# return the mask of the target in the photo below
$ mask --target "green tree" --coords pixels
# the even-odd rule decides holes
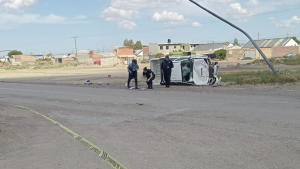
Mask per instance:
[[[129,40],[127,39],[125,39],[123,43],[123,46],[127,46],[129,43],[128,44]]]
[[[225,60],[226,59],[227,51],[224,49],[220,49],[222,50],[215,51],[215,52],[217,59],[221,60]]]
[[[161,53],[157,53],[156,58],[160,58],[164,56],[165,55]]]
[[[299,45],[300,43],[300,41],[296,38],[298,37],[292,37],[294,41],[295,40]]]
[[[8,54],[8,55],[11,59],[13,55],[22,55],[24,54],[20,51],[14,50],[12,52],[11,50]]]
[[[52,53],[48,53],[50,54],[47,54],[47,57],[51,57]]]
[[[134,45],[134,49],[136,50],[137,49],[143,49],[143,46],[141,41],[137,41]]]
[[[239,47],[239,43],[237,38],[235,38],[234,41],[234,45],[238,45]]]

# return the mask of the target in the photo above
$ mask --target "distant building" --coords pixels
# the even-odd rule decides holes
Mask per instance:
[[[169,39],[167,43],[150,43],[149,46],[149,52],[150,58],[154,58],[158,53],[167,54],[168,54],[176,50],[177,51],[181,49],[181,44],[177,43],[172,43],[170,39]]]
[[[208,54],[213,53],[218,50],[222,49],[226,49],[234,46],[234,45],[228,42],[223,42],[225,43],[214,43],[204,44],[200,44],[193,49],[192,51],[196,52],[196,54]]]
[[[135,57],[136,59],[136,56],[134,54],[134,49],[129,47],[119,47],[114,49],[116,52],[116,56],[122,61],[126,64],[130,63]]]
[[[34,64],[36,60],[35,56],[25,55],[14,55],[12,56],[14,63],[15,64],[22,65],[26,65],[30,64],[32,65]]]
[[[280,47],[295,46],[299,46],[296,41],[292,38],[276,38],[274,39],[269,39],[255,40],[255,41],[260,48],[267,48]],[[248,42],[241,48],[246,49],[253,49],[255,48],[251,41]]]
[[[295,41],[291,38],[277,38],[273,39],[269,39],[255,40],[255,41],[267,58],[277,57],[281,57],[285,56],[290,53],[292,53],[296,54],[300,53],[300,48],[296,41]],[[236,60],[243,59],[262,59],[261,55],[260,54],[254,46],[250,40],[249,42],[244,45],[241,49],[228,49],[227,54],[227,58]]]
[[[149,57],[150,52],[149,51],[149,46],[143,46],[143,56],[145,57]]]

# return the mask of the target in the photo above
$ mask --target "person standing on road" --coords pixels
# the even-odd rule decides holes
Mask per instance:
[[[168,55],[166,57],[165,55],[165,59],[162,63],[161,66],[161,71],[164,75],[164,78],[166,82],[166,88],[170,88],[171,74],[173,66],[174,67],[173,63],[170,59]]]
[[[143,70],[143,77],[148,79],[147,80],[148,89],[153,89],[153,80],[155,79],[155,75],[153,71],[151,69],[147,69],[147,68],[146,66]]]
[[[130,86],[131,79],[133,79],[134,77],[135,81],[135,89],[138,89],[138,85],[137,72],[139,69],[139,65],[137,64],[137,60],[133,59],[132,61],[133,62],[128,65],[128,69],[129,75],[127,85],[128,88],[132,88]]]

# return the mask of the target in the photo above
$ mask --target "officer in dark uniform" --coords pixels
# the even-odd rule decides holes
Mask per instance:
[[[133,59],[132,61],[133,62],[129,64],[127,68],[129,73],[129,75],[127,85],[128,88],[132,88],[130,86],[131,79],[133,79],[134,77],[135,81],[135,89],[138,89],[138,85],[137,72],[139,69],[139,65],[137,64],[137,60]]]
[[[171,75],[172,69],[174,66],[172,61],[170,60],[168,54],[166,57],[165,55],[165,60],[162,62],[161,67],[161,71],[164,75],[164,78],[166,82],[166,88],[170,88]]]
[[[151,69],[147,69],[147,68],[146,66],[143,70],[143,77],[145,78],[146,76],[147,79],[148,89],[153,89],[153,80],[155,79],[155,75],[153,71]]]

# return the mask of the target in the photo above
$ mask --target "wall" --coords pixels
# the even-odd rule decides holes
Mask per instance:
[[[149,56],[150,52],[150,50],[148,46],[146,47],[145,45],[143,48],[143,56]]]
[[[229,60],[239,60],[243,57],[245,53],[248,49],[230,49],[232,50],[227,50],[227,57],[225,57]]]
[[[184,44],[182,45],[184,49],[185,50],[181,49],[186,52],[190,52],[194,50],[196,48],[194,47],[198,47],[196,46],[200,44],[192,44],[186,43],[188,44]]]
[[[77,58],[79,63],[89,63],[90,59],[89,54],[77,54]]]
[[[197,55],[202,54],[211,54],[215,52],[217,50],[208,50],[204,51],[196,51],[196,53]]]
[[[152,58],[156,56],[156,54],[161,53],[165,54],[169,54],[169,53],[174,51],[175,50],[177,51],[181,49],[180,45],[178,44],[162,44],[154,43],[150,43],[149,45],[149,49],[150,53],[149,51],[150,58]],[[167,46],[169,46],[169,49],[167,49]],[[162,49],[160,48],[162,45]]]
[[[118,58],[114,57],[110,58],[102,58],[101,61],[101,65],[109,65],[113,66],[119,63],[119,61],[121,65],[122,64],[124,63],[120,61],[119,60]]]
[[[35,62],[36,60],[34,56],[20,55],[13,55],[13,57],[15,60],[15,62]]]
[[[266,55],[267,58],[271,58],[275,56],[273,56],[273,52],[272,48],[261,48],[262,52]],[[256,59],[262,59],[262,57],[258,51],[257,49],[256,51]]]
[[[300,52],[299,50],[299,46],[292,46],[288,47],[274,47],[273,50],[273,57],[281,57],[285,56],[290,53],[293,53],[298,54]]]
[[[133,48],[119,48],[117,54],[116,53],[117,56],[124,55],[134,55],[134,51]]]
[[[158,43],[150,43],[149,46],[149,54],[151,58],[155,57],[157,53],[160,53],[158,52],[159,46],[158,48]]]

